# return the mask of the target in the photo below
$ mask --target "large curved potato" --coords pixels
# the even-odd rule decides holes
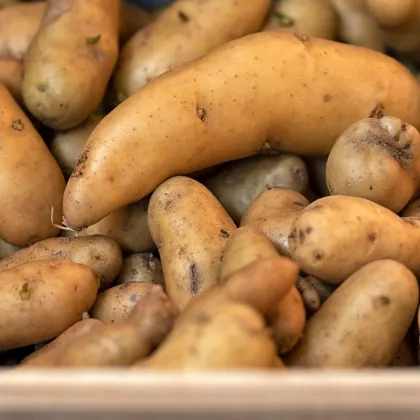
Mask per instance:
[[[121,269],[122,265],[122,257],[120,248],[115,242],[104,236],[98,235],[84,238],[53,238],[40,241],[29,247],[23,249],[0,261],[0,271],[7,270],[29,262],[45,260],[65,259],[88,266],[95,274],[102,290],[111,286]]]
[[[116,284],[124,284],[132,282],[139,282],[156,284],[164,287],[164,277],[160,260],[151,253],[139,253],[131,255],[124,259],[121,271],[116,281]]]
[[[127,42],[122,51],[115,77],[115,86],[118,100],[121,102],[133,94],[149,81],[165,72],[203,56],[214,48],[227,42],[259,30],[269,9],[270,0],[241,0],[240,6],[236,0],[177,0],[158,16],[153,23],[138,32]]]
[[[309,201],[302,195],[296,191],[280,188],[272,188],[263,192],[251,205],[243,217],[240,224],[242,226],[252,226],[262,231],[271,241],[282,255],[290,256],[288,239],[293,224],[297,217],[308,204],[309,206]]]
[[[302,35],[311,36],[328,39],[334,39],[337,27],[337,19],[334,9],[331,7],[330,0],[275,0],[269,19],[262,30],[267,31],[287,31],[301,34]]]
[[[326,155],[338,137],[349,125],[363,118],[384,113],[398,117],[420,128],[420,92],[416,78],[403,66],[388,56],[359,47],[285,33],[265,32],[248,36],[224,45],[204,57],[177,70],[169,72],[150,83],[107,115],[90,136],[80,161],[68,183],[64,198],[64,213],[69,226],[78,230],[101,219],[116,210],[149,194],[163,181],[174,175],[186,174],[227,161],[239,159],[271,148],[286,152],[307,155]]]
[[[78,125],[91,115],[102,99],[118,55],[119,0],[50,0],[41,26],[30,46],[25,57],[24,68],[23,93],[24,102],[32,114],[44,124],[56,129],[68,129]]]
[[[264,190],[274,187],[282,187],[297,191],[304,194],[308,188],[308,176],[305,164],[299,157],[291,155],[278,155],[276,156],[257,156],[230,163],[218,173],[208,179],[205,184],[216,197],[227,211],[235,222],[239,223],[243,215],[252,203]]]
[[[303,338],[287,359],[287,364],[292,366],[318,368],[345,368],[386,367],[391,361],[410,326],[418,308],[419,292],[416,277],[403,264],[390,260],[381,260],[370,263],[356,272],[343,283],[329,298],[319,310],[308,322]]]
[[[80,265],[67,260],[46,260],[27,263],[12,269],[0,272],[0,293],[2,301],[0,308],[0,317],[2,321],[0,327],[0,349],[4,350],[39,343],[56,337],[72,325],[82,319],[82,314],[90,309],[96,299],[97,289],[97,282],[94,273],[86,266]]]
[[[1,204],[0,215],[0,238],[14,245],[23,246],[58,234],[58,229],[51,224],[51,208],[54,207],[55,216],[61,219],[62,211],[62,197],[65,185],[63,176],[57,164],[49,152],[44,142],[27,117],[4,86],[0,84],[0,102],[2,106],[2,111],[0,115],[0,134],[1,142],[0,165],[0,200]]]
[[[169,297],[179,309],[183,309],[193,297],[203,292],[218,283],[223,252],[228,238],[234,231],[236,227],[232,220],[210,191],[197,181],[186,177],[174,177],[161,184],[152,195],[149,206],[148,217],[150,231],[159,251],[165,280],[165,288]]]
[[[328,196],[320,199],[312,203],[303,210],[294,223],[289,238],[289,247],[292,258],[297,262],[303,271],[329,283],[339,284],[356,271],[370,262],[382,259],[388,258],[401,262],[416,274],[420,274],[420,249],[418,245],[420,240],[420,219],[410,217],[406,218],[401,218],[389,210],[371,201],[362,198],[343,196]]]
[[[371,118],[359,121],[351,126],[338,138],[329,155],[326,168],[327,185],[332,195],[346,195],[365,198],[375,202],[397,213],[403,209],[420,187],[420,134],[414,127],[395,117],[384,117],[380,119]]]
[[[21,99],[22,89],[23,67],[22,63],[16,60],[10,59],[0,59],[0,82],[4,84],[17,101]]]

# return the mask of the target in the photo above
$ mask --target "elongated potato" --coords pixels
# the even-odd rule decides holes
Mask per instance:
[[[116,284],[124,284],[132,282],[140,282],[157,284],[164,287],[164,278],[160,260],[151,253],[139,253],[131,255],[124,259],[121,271],[117,279]]]
[[[129,0],[121,0],[120,17],[120,27],[119,25],[120,42],[124,42],[132,36],[139,30],[149,24],[152,20],[152,16],[148,13],[135,4],[130,2]]]
[[[91,115],[102,99],[118,55],[119,0],[49,0],[42,24],[25,56],[23,88],[23,96],[25,104],[32,114],[46,125],[56,129],[67,129],[77,126]]]
[[[46,9],[46,1],[36,1],[38,2],[25,3],[12,5],[0,10],[0,57],[3,59],[12,59],[22,61],[27,51],[29,46],[40,26]]]
[[[198,182],[186,177],[174,177],[165,182],[156,189],[151,198],[148,213],[150,231],[159,251],[165,280],[165,287],[169,297],[179,309],[184,308],[190,299],[218,283],[222,254],[228,238],[234,231],[236,227],[232,220],[210,191]]]
[[[72,325],[81,320],[83,312],[88,311],[95,301],[97,290],[97,282],[94,273],[86,266],[80,265],[67,260],[45,260],[23,264],[15,268],[0,272],[0,294],[2,298],[2,304],[0,308],[0,317],[2,321],[0,328],[0,349],[4,350],[39,343],[56,337]]]
[[[314,316],[309,320],[303,338],[287,359],[287,365],[303,367],[334,368],[384,367],[389,364],[408,330],[418,307],[419,293],[416,277],[403,264],[390,260],[381,260],[370,263],[352,275],[335,291]]]
[[[279,155],[277,156],[257,156],[233,162],[216,174],[208,179],[205,184],[216,197],[227,211],[235,222],[239,223],[243,215],[252,203],[265,189],[275,187],[281,187],[295,190],[302,193],[306,192],[308,185],[308,176],[305,164],[299,157],[291,155]]]
[[[37,242],[31,246],[23,249],[0,261],[0,271],[7,270],[29,262],[45,260],[65,259],[88,266],[95,274],[102,290],[108,288],[116,278],[122,267],[122,257],[120,248],[115,242],[108,238],[99,235],[83,238],[53,238]]]
[[[64,211],[68,225],[76,229],[92,224],[119,208],[147,195],[163,181],[174,175],[190,173],[216,164],[249,156],[268,148],[305,155],[323,155],[328,153],[338,136],[351,124],[363,118],[384,113],[398,117],[420,128],[420,90],[417,80],[406,68],[391,58],[373,51],[325,40],[296,36],[292,34],[266,32],[248,36],[225,45],[177,71],[170,72],[150,83],[106,116],[90,136],[80,161],[68,183],[64,198]],[[127,169],[117,171],[117,167]]]
[[[266,31],[287,31],[303,35],[329,39],[334,39],[337,27],[337,19],[334,9],[331,7],[330,0],[275,0],[270,16],[263,30]]]
[[[114,323],[120,323],[126,320],[128,316],[138,301],[148,294],[153,287],[152,283],[133,282],[115,286],[99,294],[95,303],[90,312],[91,317],[97,319],[107,324]]]
[[[35,129],[28,118],[16,103],[4,85],[0,85],[0,101],[3,111],[0,115],[0,137],[2,138],[0,160],[1,171],[0,176],[0,199],[1,205],[0,216],[0,237],[13,245],[23,245],[54,236],[58,233],[58,229],[51,224],[51,208],[54,207],[56,216],[61,219],[62,211],[62,197],[65,185],[63,176],[57,164],[49,152],[44,142]]]
[[[332,195],[346,195],[365,198],[375,202],[397,213],[403,209],[420,187],[420,134],[414,127],[395,117],[384,117],[378,120],[371,118],[359,121],[351,126],[338,138],[329,155],[326,168],[326,177],[328,187]]]
[[[0,82],[4,84],[15,99],[20,100],[22,91],[22,84],[23,70],[22,63],[16,60],[8,59],[0,59]]]
[[[117,93],[117,98],[121,102],[137,91],[150,80],[169,70],[203,56],[214,48],[227,42],[259,30],[262,25],[270,5],[270,0],[242,0],[239,7],[237,0],[178,0],[171,5],[157,17],[153,23],[135,34],[123,48],[115,77],[115,86]]]
[[[271,241],[282,255],[290,256],[288,238],[291,231],[292,226],[297,217],[310,202],[298,192],[281,188],[272,188],[263,192],[252,204],[244,215],[241,221],[241,226],[252,226],[262,231]]]
[[[389,210],[371,201],[362,198],[342,196],[332,196],[319,199],[305,208],[297,218],[289,237],[289,247],[292,259],[298,263],[303,271],[329,283],[336,284],[340,283],[356,271],[370,262],[386,258],[391,258],[404,264],[418,275],[420,274],[420,250],[418,246],[420,239],[420,219],[414,218],[401,218]]]

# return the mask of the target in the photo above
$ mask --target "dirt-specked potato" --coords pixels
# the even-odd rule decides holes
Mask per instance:
[[[161,263],[159,259],[151,253],[139,253],[128,256],[124,259],[121,271],[116,281],[116,284],[124,284],[132,282],[138,282],[158,284],[164,287],[164,278]]]
[[[82,319],[82,314],[90,309],[96,299],[97,291],[97,282],[94,274],[89,267],[77,264],[67,260],[45,260],[27,263],[12,269],[0,272],[0,294],[2,298],[2,304],[0,308],[0,317],[2,321],[0,327],[0,349],[4,350],[39,343],[56,337],[72,325]]]
[[[289,237],[289,249],[292,257],[300,266],[303,271],[329,283],[339,284],[356,271],[368,263],[377,260],[388,258],[401,262],[418,275],[420,274],[420,249],[418,245],[420,238],[420,219],[414,218],[401,218],[389,210],[371,201],[357,197],[339,196],[329,196],[318,200],[306,207],[296,219]]]
[[[274,31],[278,30],[298,33],[302,35],[311,36],[328,39],[334,39],[337,28],[337,18],[333,8],[331,7],[330,0],[275,0],[271,14],[263,30],[268,31]]]
[[[50,0],[47,4],[46,12],[40,28],[26,53],[24,64],[23,97],[26,106],[34,116],[46,125],[56,129],[68,129],[79,125],[91,115],[102,99],[118,55],[119,0]]]
[[[16,100],[20,100],[22,91],[22,84],[23,70],[22,63],[16,60],[10,59],[0,59],[0,82],[4,84]]]
[[[93,318],[98,319],[107,324],[112,323],[120,323],[126,320],[129,314],[136,304],[138,300],[143,298],[153,287],[153,283],[135,282],[115,286],[99,294],[95,303],[90,312],[90,316]]]
[[[104,236],[96,235],[91,237],[81,238],[53,238],[40,241],[15,253],[7,258],[0,261],[0,271],[7,270],[32,261],[63,259],[70,260],[78,264],[82,264],[87,266],[95,273],[101,289],[106,289],[111,285],[121,270],[122,264],[122,257],[120,247],[112,240]]]
[[[290,256],[289,250],[288,237],[291,231],[291,228],[296,218],[307,205],[309,205],[309,201],[302,195],[296,191],[280,188],[273,188],[263,192],[251,205],[241,220],[241,226],[252,226],[262,231],[272,242],[276,247],[279,252],[283,255]]]
[[[216,197],[227,211],[235,222],[239,223],[243,215],[252,203],[262,192],[268,188],[277,187],[283,187],[303,193],[308,189],[308,176],[305,164],[299,157],[291,155],[278,155],[276,156],[257,156],[230,163],[218,173],[208,179],[205,184]]]
[[[148,220],[151,233],[159,251],[165,280],[165,288],[169,297],[179,309],[183,309],[192,298],[218,283],[223,251],[228,238],[236,228],[232,220],[210,191],[200,183],[190,178],[184,177],[173,177],[159,186],[152,195],[148,211]]]
[[[318,368],[347,368],[384,367],[389,364],[408,330],[417,310],[419,299],[419,291],[416,277],[401,263],[391,260],[379,260],[366,265],[351,276],[336,290],[308,322],[303,338],[287,358],[286,363],[291,366]]]
[[[49,152],[43,140],[37,132],[26,115],[16,103],[4,85],[0,85],[0,102],[2,106],[2,111],[0,115],[0,133],[1,143],[0,166],[0,200],[1,204],[0,217],[0,237],[11,244],[20,246],[57,235],[59,230],[51,224],[51,208],[54,207],[55,216],[61,220],[62,212],[62,198],[65,185],[64,179],[59,167]]]
[[[398,117],[420,128],[420,92],[416,78],[401,64],[389,57],[368,49],[321,39],[303,37],[281,32],[262,32],[228,43],[216,49],[204,57],[154,80],[107,115],[94,131],[86,144],[81,160],[69,180],[64,197],[64,213],[68,225],[77,230],[94,223],[121,207],[148,195],[163,181],[174,175],[186,174],[221,163],[250,156],[268,148],[304,155],[326,155],[340,134],[353,123],[369,116],[384,113]]]
[[[326,172],[327,185],[332,195],[346,195],[365,198],[375,202],[397,213],[402,210],[417,191],[420,185],[420,134],[414,127],[395,117],[384,117],[380,119],[371,118],[359,121],[348,128],[338,139],[331,151],[327,161]]]
[[[238,0],[178,0],[171,5],[149,25],[135,34],[125,45],[122,51],[115,77],[115,86],[118,100],[121,102],[133,94],[152,79],[169,70],[194,60],[205,55],[214,48],[227,42],[259,30],[268,11],[270,4],[270,0],[241,0],[239,5]]]

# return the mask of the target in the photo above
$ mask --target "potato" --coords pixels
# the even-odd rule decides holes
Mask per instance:
[[[363,118],[384,113],[398,117],[420,128],[420,95],[417,80],[406,68],[391,58],[373,51],[320,39],[302,37],[287,33],[266,32],[248,36],[220,47],[199,60],[167,74],[150,83],[106,116],[90,136],[80,161],[68,183],[64,198],[65,217],[68,225],[77,230],[94,223],[116,210],[149,194],[163,181],[174,175],[186,174],[220,163],[242,158],[270,148],[305,155],[325,155],[342,132],[351,124]]]
[[[390,258],[404,264],[411,270],[420,276],[420,250],[418,246],[420,239],[420,219],[414,218],[401,218],[389,210],[373,202],[362,198],[342,196],[331,196],[319,199],[304,209],[294,223],[289,238],[289,249],[293,260],[297,262],[303,271],[331,284],[339,284],[356,271],[370,262],[386,258]]]
[[[0,295],[2,299],[2,304],[0,308],[0,317],[2,321],[0,328],[0,349],[5,350],[43,342],[56,337],[72,325],[82,319],[83,312],[88,311],[96,299],[97,289],[97,283],[94,273],[86,266],[80,265],[67,260],[45,260],[27,263],[5,271],[0,272]]]
[[[149,81],[165,72],[203,56],[214,48],[227,42],[259,30],[268,11],[270,4],[270,0],[241,0],[241,4],[238,8],[237,0],[202,0],[198,2],[194,0],[178,0],[171,5],[148,26],[142,30],[138,31],[125,45],[122,51],[115,77],[115,89],[120,103],[133,94]]]
[[[243,268],[247,265],[259,259],[274,257],[278,255],[277,250],[267,237],[259,230],[250,226],[245,226],[236,230],[230,237],[227,243],[224,251],[220,277],[221,284],[225,282],[231,274]],[[302,335],[305,324],[306,315],[304,305],[301,296],[294,285],[286,296],[280,300],[273,311],[268,315],[268,319],[272,327],[272,331],[280,354],[285,354],[291,350],[296,344]],[[279,279],[282,279],[284,273],[278,272]]]
[[[310,202],[298,192],[281,188],[272,188],[263,192],[252,204],[244,215],[241,221],[241,226],[252,226],[262,231],[271,241],[282,255],[290,256],[289,252],[288,237],[291,231],[292,224],[300,213]]]
[[[308,315],[308,318],[314,314],[321,306],[321,300],[319,295],[316,289],[307,281],[305,277],[299,276],[298,281],[297,279],[296,287],[299,292],[300,293]]]
[[[352,125],[338,138],[329,155],[326,168],[326,177],[329,190],[334,195],[346,195],[365,198],[375,202],[397,213],[403,209],[420,186],[420,134],[414,127],[395,117],[384,117],[380,119],[371,118],[362,120]]]
[[[376,20],[382,25],[386,27],[393,27],[398,26],[408,21],[414,10],[416,4],[419,0],[399,0],[398,2],[387,0],[366,0],[366,4]]]
[[[351,276],[335,291],[319,310],[308,322],[303,338],[287,358],[286,363],[292,366],[316,368],[347,368],[384,367],[389,364],[408,330],[418,307],[419,293],[416,277],[402,264],[391,260],[379,260],[366,265]]]
[[[1,239],[0,240],[0,259],[3,259],[8,257],[14,254],[22,248],[17,246],[12,245],[5,241]]]
[[[31,246],[23,249],[0,261],[0,271],[7,270],[29,262],[45,260],[60,260],[65,259],[88,266],[96,276],[102,290],[111,286],[121,269],[122,265],[122,257],[120,248],[115,242],[108,238],[98,235],[85,238],[53,238],[37,242]]]
[[[51,208],[54,207],[55,216],[61,218],[62,212],[62,198],[65,185],[63,176],[57,164],[49,152],[44,142],[35,129],[28,118],[16,103],[4,85],[0,85],[0,101],[3,111],[0,115],[0,127],[1,147],[0,164],[1,168],[0,183],[0,200],[1,204],[0,219],[0,238],[14,245],[21,246],[57,235],[58,229],[51,224]]]
[[[31,44],[25,57],[23,87],[24,102],[31,113],[44,124],[55,129],[68,129],[79,125],[91,115],[102,99],[118,55],[119,0],[50,0],[40,29]]]
[[[162,268],[160,260],[151,253],[139,253],[131,255],[124,259],[122,269],[117,279],[116,284],[124,284],[132,282],[152,283],[164,287],[164,280]]]
[[[334,39],[337,27],[337,18],[333,9],[330,4],[329,0],[275,0],[271,14],[263,30],[266,31],[275,31],[277,30],[298,33],[302,35],[311,36],[328,39]]]
[[[139,201],[126,206],[109,215],[100,221],[79,232],[69,231],[64,231],[63,235],[72,237],[76,235],[80,237],[89,236],[98,234],[110,237],[120,245],[123,250],[129,253],[150,252],[156,248],[150,233],[147,217],[147,211],[149,203],[149,196]]]
[[[339,17],[339,38],[345,42],[352,44],[369,48],[378,51],[383,52],[385,48],[380,28],[377,22],[371,14],[366,6],[365,0],[331,0],[331,3]]]
[[[33,39],[41,24],[46,8],[46,1],[39,1],[35,2],[11,5],[0,10],[0,59],[10,59],[22,61]]]
[[[126,320],[129,314],[139,299],[141,299],[150,292],[153,287],[152,283],[133,282],[115,286],[99,294],[95,303],[90,312],[91,317],[99,320],[107,324],[114,323],[120,323]]]
[[[9,6],[13,4],[19,3],[23,0],[0,0],[0,8],[3,8]]]
[[[50,144],[50,151],[60,166],[66,178],[70,177],[71,174],[76,166],[85,144],[88,138],[96,126],[104,116],[101,114],[92,114],[84,123],[70,130],[56,132]]]
[[[177,314],[176,310],[163,291],[160,286],[152,286],[149,292],[136,305],[125,322],[120,324],[111,324],[98,326],[89,333],[81,336],[68,345],[61,353],[55,362],[56,366],[65,367],[86,367],[127,366],[145,357],[161,343],[171,329]]]
[[[278,187],[288,188],[303,193],[308,189],[308,176],[305,164],[299,157],[291,155],[279,155],[277,156],[258,156],[252,157],[231,163],[218,173],[208,179],[205,184],[216,197],[227,211],[235,222],[239,223],[243,215],[255,199],[267,188]]]
[[[68,345],[71,345],[72,342],[79,337],[90,333],[94,329],[102,324],[102,322],[96,319],[83,319],[67,329],[51,342],[32,353],[21,362],[19,369],[30,367],[30,368],[47,367],[55,364],[61,352],[65,351]]]
[[[315,188],[316,192],[320,194],[321,197],[330,195],[326,181],[326,168],[327,158],[323,157],[316,158],[312,158],[307,161],[307,166],[309,174],[309,178],[312,186]]]
[[[14,97],[15,99],[19,100],[21,99],[22,85],[22,75],[23,71],[21,62],[11,59],[0,59],[0,83],[3,83]]]
[[[197,181],[186,177],[174,177],[165,182],[156,189],[151,198],[148,211],[148,220],[151,233],[159,251],[165,280],[165,288],[169,297],[179,309],[183,309],[192,298],[218,283],[219,278],[222,255],[228,237],[232,234],[236,227],[226,212],[210,191]]]
[[[128,0],[123,0],[125,1],[121,1],[120,14],[120,28],[119,26],[120,41],[124,42],[132,36],[139,30],[149,24],[152,20],[152,16],[148,13],[136,5]]]

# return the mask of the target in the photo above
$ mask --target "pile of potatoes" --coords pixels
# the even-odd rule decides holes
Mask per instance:
[[[401,367],[419,365],[420,185],[420,0],[178,0],[152,15],[124,0],[62,0],[32,1],[0,0],[0,363],[18,372],[26,369],[127,367],[139,371],[191,371],[255,369]]]

